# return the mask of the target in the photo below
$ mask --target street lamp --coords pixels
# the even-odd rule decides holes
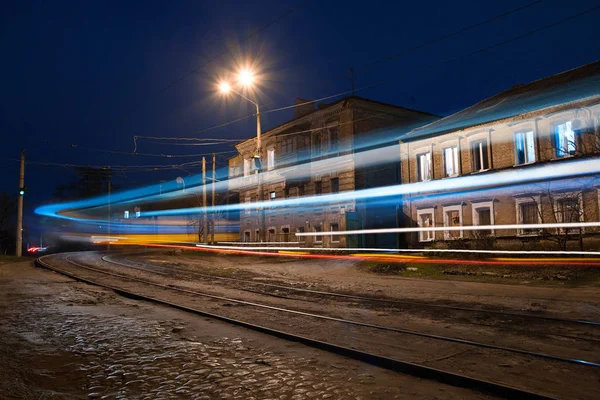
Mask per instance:
[[[220,92],[223,94],[233,93],[255,105],[256,109],[256,148],[253,157],[257,166],[258,201],[263,202],[263,194],[261,178],[262,167],[261,156],[261,136],[260,111],[258,103],[232,88],[228,82],[222,81],[219,85]],[[249,69],[242,69],[238,76],[238,82],[243,87],[249,89],[253,86],[255,80],[254,75]],[[261,216],[260,240],[264,242],[265,236],[265,221],[264,208],[260,210]]]

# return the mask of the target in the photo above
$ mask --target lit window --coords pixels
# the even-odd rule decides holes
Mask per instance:
[[[276,193],[275,191],[271,191],[270,194],[270,199],[272,200],[276,198]]]
[[[245,203],[247,204],[251,203],[251,197],[247,196],[249,197],[245,197]],[[245,210],[245,214],[251,214],[251,210],[250,207],[246,207]]]
[[[458,155],[458,147],[450,147],[444,149],[444,173],[446,177],[455,176],[459,174]]]
[[[267,152],[267,168],[268,170],[272,170],[275,166],[275,149],[268,149]]]
[[[127,219],[129,218],[129,211],[124,211],[124,218]]]
[[[515,134],[515,140],[516,162],[517,165],[534,162],[535,160],[535,156],[534,137],[532,131],[528,131],[526,132],[519,132]]]
[[[431,179],[431,152],[420,154],[417,157],[417,181],[427,181]]]
[[[473,170],[474,172],[481,171],[489,169],[488,148],[488,144],[486,139],[483,139],[472,142],[471,146],[472,164]]]
[[[554,130],[554,144],[556,151],[556,157],[564,157],[570,155],[574,155],[576,152],[576,148],[575,133],[572,129],[571,120],[563,124],[555,125]]]

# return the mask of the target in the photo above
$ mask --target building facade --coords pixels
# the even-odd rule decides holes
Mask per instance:
[[[350,198],[338,201],[304,204],[303,198],[350,192],[379,185],[391,185],[400,183],[398,158],[391,156],[389,162],[378,165],[376,171],[359,153],[381,147],[396,149],[390,154],[398,154],[397,131],[382,128],[396,127],[404,131],[439,118],[430,114],[356,97],[350,97],[315,108],[313,103],[298,98],[294,119],[261,134],[261,167],[255,165],[256,137],[236,144],[238,154],[229,160],[229,191],[239,194],[239,202],[249,204],[248,208],[240,212],[240,241],[244,242],[297,243],[309,247],[356,247],[364,244],[365,238],[337,236],[296,237],[295,233],[360,229],[378,223],[376,216],[366,203],[358,203]],[[392,226],[396,226],[396,210],[378,208],[377,214],[394,214]],[[260,200],[265,202],[263,207],[251,207]]]
[[[578,249],[600,247],[599,228],[531,228],[530,225],[575,222],[600,222],[600,61],[524,85],[519,85],[457,113],[409,132],[400,141],[402,184],[414,184],[415,190],[403,198],[403,210],[408,226],[424,228],[431,227],[453,227],[453,230],[420,231],[406,234],[410,247],[480,248],[501,247],[516,249]],[[491,228],[479,230],[460,230],[459,226],[484,225]],[[514,225],[524,226],[516,229],[494,229],[493,225]],[[580,167],[597,165],[590,170]],[[530,176],[526,182],[518,178]]]

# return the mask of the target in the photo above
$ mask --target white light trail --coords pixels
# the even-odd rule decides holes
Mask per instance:
[[[494,225],[461,226],[433,227],[388,228],[341,231],[305,232],[300,232],[294,234],[297,236],[338,236],[343,235],[366,234],[391,233],[413,232],[450,231],[455,231],[500,230],[533,229],[566,228],[600,227],[600,222],[578,222],[574,223],[552,223],[530,224],[516,224]]]
[[[596,251],[547,251],[495,250],[479,250],[457,249],[408,249],[386,248],[322,248],[300,247],[277,247],[259,246],[255,247],[239,246],[220,246],[200,244],[196,244],[196,247],[200,248],[226,250],[253,250],[258,251],[262,250],[295,251],[304,251],[347,252],[371,252],[394,253],[464,253],[487,254],[535,255],[575,255],[600,256],[600,252]]]

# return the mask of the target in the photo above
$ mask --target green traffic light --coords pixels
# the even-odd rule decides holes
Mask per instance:
[[[20,190],[19,193],[20,196],[23,196],[25,192],[24,190]]]

